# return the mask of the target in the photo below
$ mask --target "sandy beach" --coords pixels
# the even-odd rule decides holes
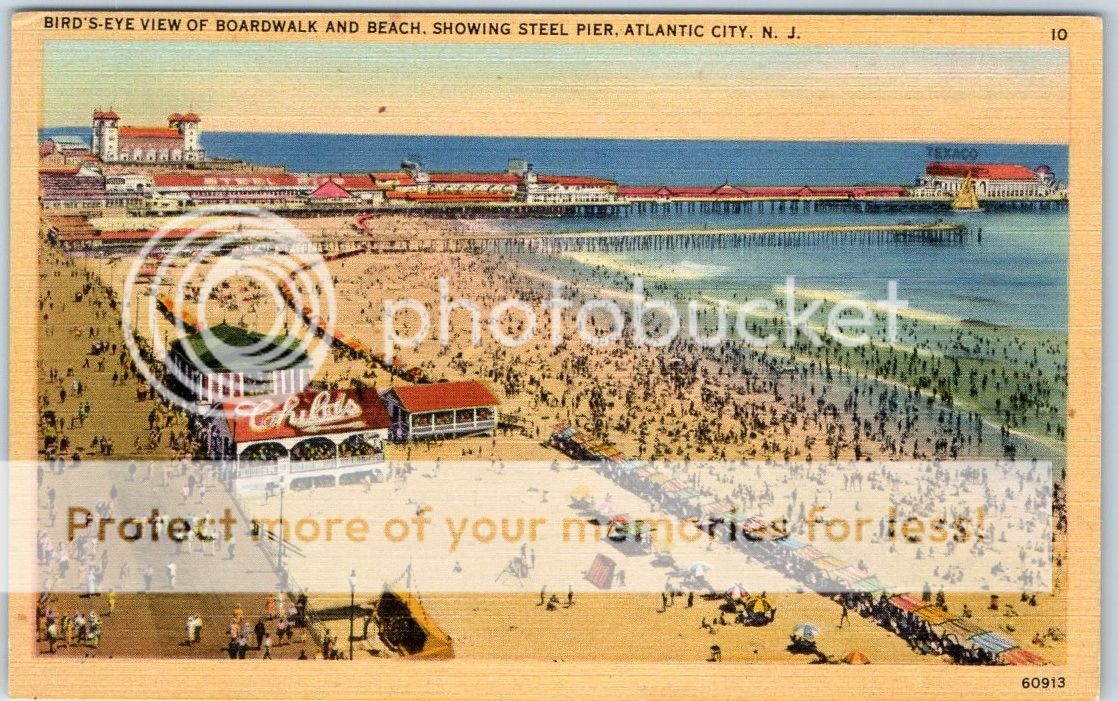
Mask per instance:
[[[1014,436],[1018,458],[1058,459],[1063,450],[1057,431],[1026,403],[1014,408],[1000,438],[989,416],[996,399],[1028,384],[1041,389],[1034,372],[1047,371],[1046,382],[1066,371],[1066,351],[1053,340],[996,328],[982,328],[916,310],[901,319],[901,355],[873,351],[785,349],[759,352],[731,343],[710,350],[679,340],[659,349],[628,342],[598,347],[575,334],[576,317],[570,310],[559,317],[565,341],[557,347],[549,343],[554,318],[541,313],[532,339],[512,349],[494,341],[488,312],[510,297],[540,305],[550,293],[550,278],[560,276],[571,300],[606,294],[624,300],[627,278],[639,270],[607,265],[590,254],[543,262],[483,253],[363,253],[328,263],[338,310],[335,327],[379,352],[385,338],[383,300],[414,299],[436,314],[431,338],[395,352],[404,368],[416,367],[433,380],[482,379],[499,394],[505,426],[496,436],[388,446],[388,460],[443,461],[446,471],[457,461],[569,460],[546,443],[555,424],[569,424],[600,440],[609,440],[629,457],[690,461],[675,477],[709,497],[748,501],[755,496],[747,480],[710,469],[708,462],[740,460],[890,460],[1004,456],[1007,436]],[[790,627],[805,620],[820,625],[819,648],[832,662],[858,648],[876,663],[945,663],[946,658],[915,653],[902,638],[856,616],[839,630],[841,605],[815,593],[771,593],[780,617],[767,627],[699,625],[717,617],[719,601],[697,597],[689,609],[678,596],[665,610],[659,595],[647,593],[578,593],[574,605],[550,611],[538,605],[540,587],[548,586],[564,600],[569,581],[530,581],[506,593],[468,594],[427,593],[419,576],[416,584],[428,613],[454,639],[456,656],[476,658],[691,660],[705,658],[717,642],[726,661],[811,662],[813,658],[786,651]],[[69,444],[94,457],[108,442],[112,456],[145,460],[177,457],[192,448],[181,412],[162,408],[151,396],[137,401],[137,382],[114,347],[108,370],[85,366],[90,343],[103,338],[119,344],[120,313],[106,306],[104,294],[82,293],[87,281],[114,289],[118,299],[133,258],[70,258],[44,247],[43,274],[51,292],[40,341],[53,349],[41,369],[41,409],[62,415]],[[947,594],[953,611],[967,605],[975,623],[1008,636],[1054,663],[1062,659],[1067,643],[1046,637],[1040,644],[1029,642],[1061,625],[1066,603],[1062,587],[1049,594],[1039,585],[1036,606],[1017,605],[1015,617],[986,609],[991,591]],[[297,333],[297,323],[259,283],[246,276],[205,301],[206,317],[267,332],[280,317]],[[331,352],[315,378],[324,387],[348,387],[353,379],[382,390],[404,381],[378,366]],[[360,509],[365,497],[357,485],[289,496],[288,509]],[[437,478],[413,475],[405,482],[376,485],[398,509],[436,499],[442,487]],[[482,332],[473,343],[468,309],[453,312],[445,347],[438,339],[439,277],[448,280],[451,300],[470,298],[482,311]],[[456,231],[453,225],[419,217],[379,217],[373,233],[436,236]],[[524,484],[561,501],[572,487],[604,477],[549,473]],[[496,315],[492,327],[514,338],[529,329],[522,313]],[[75,419],[81,402],[58,393],[80,377],[93,414]],[[354,232],[352,219],[338,216],[305,223],[320,232]],[[310,592],[330,590],[330,584],[294,562],[292,573]],[[395,318],[395,332],[407,338],[420,327],[415,312],[401,311]],[[617,487],[594,483],[634,510],[652,507]],[[138,325],[149,337],[173,340],[176,332],[168,320],[158,316],[154,330]],[[397,566],[366,573],[361,590],[374,597],[382,577]],[[608,314],[590,314],[589,326],[604,335],[610,326]],[[342,544],[322,556],[341,564],[354,554]],[[135,304],[146,311],[151,286],[136,285]],[[187,266],[186,260],[171,262],[168,289]],[[1064,397],[1044,396],[1054,415],[1063,410]],[[247,505],[274,518],[274,501]],[[197,261],[195,276],[204,276],[218,261]],[[653,271],[651,293],[668,294]],[[1022,592],[1006,589],[1000,597],[1012,603]],[[1057,536],[1054,556],[1065,558],[1063,543]],[[684,272],[686,280],[700,280],[703,271]],[[833,303],[833,295],[815,290],[815,297]]]

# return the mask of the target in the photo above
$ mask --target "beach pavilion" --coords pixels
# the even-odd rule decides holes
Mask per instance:
[[[254,331],[222,322],[204,331],[199,331],[171,342],[167,350],[168,384],[176,394],[192,399],[204,406],[213,406],[228,399],[254,394],[283,394],[296,392],[308,386],[315,368],[295,337],[272,339]]]
[[[477,381],[462,381],[394,387],[384,392],[383,398],[392,421],[392,435],[395,440],[407,440],[431,438],[443,438],[466,435],[486,434],[495,435],[498,419],[499,400],[485,385]]]
[[[225,401],[213,422],[214,435],[209,442],[211,459],[228,461],[234,464],[234,483],[238,491],[259,491],[282,485],[295,489],[359,482],[366,477],[375,480],[383,479],[385,468],[384,447],[391,421],[380,398],[373,389],[315,390],[292,394],[243,397]]]

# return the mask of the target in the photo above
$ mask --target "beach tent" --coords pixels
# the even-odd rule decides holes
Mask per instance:
[[[616,564],[611,558],[599,553],[596,556],[586,574],[586,579],[597,588],[602,589],[610,589],[612,586]]]
[[[1043,657],[1023,648],[1015,648],[1001,654],[1000,660],[1005,664],[1012,665],[1040,665],[1047,664]]]
[[[674,478],[669,480],[662,485],[663,490],[668,494],[676,495],[683,487],[683,484]]]
[[[812,564],[819,569],[825,571],[840,570],[851,567],[849,564],[834,557],[825,555],[823,557],[817,558],[812,561]]]
[[[854,649],[843,656],[842,663],[852,665],[863,665],[870,664],[870,660],[866,654],[860,650]]]
[[[972,636],[986,631],[979,629],[971,628],[961,619],[956,619],[933,624],[933,629],[944,639],[952,638],[955,642],[960,644]]]
[[[852,584],[852,589],[859,592],[874,593],[886,590],[885,586],[875,575],[871,575]]]
[[[809,545],[794,551],[794,555],[802,560],[811,561],[817,560],[826,556],[824,553],[813,546]]]
[[[676,499],[689,503],[693,502],[701,497],[701,495],[691,487],[685,486],[676,494]]]
[[[778,538],[783,537],[779,527],[769,523],[758,517],[754,516],[738,523],[739,530],[743,538],[748,541],[760,541],[773,542]]]
[[[718,501],[707,505],[706,516],[725,516],[735,511],[734,505],[726,501]]]
[[[1017,643],[1002,636],[994,632],[987,631],[972,636],[969,640],[972,644],[989,652],[996,655],[1012,649],[1018,647]]]
[[[892,597],[887,601],[895,607],[909,613],[913,612],[928,605],[919,596],[912,594],[905,594]]]
[[[958,618],[958,616],[934,606],[926,606],[915,611],[915,615],[931,624],[941,624]]]
[[[858,582],[865,578],[865,573],[854,566],[848,566],[828,572],[827,576],[849,588],[858,591],[862,590],[856,589],[854,585]]]

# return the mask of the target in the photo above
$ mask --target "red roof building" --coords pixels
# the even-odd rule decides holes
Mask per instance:
[[[169,127],[141,127],[123,126],[118,129],[118,135],[121,139],[138,138],[164,138],[168,139],[181,140],[181,134],[177,129]]]
[[[574,187],[607,187],[616,186],[615,182],[610,180],[599,178],[583,176],[551,175],[540,174],[536,176],[538,182],[544,184],[556,184]]]
[[[117,126],[120,116],[114,111],[95,110],[93,114],[91,152],[104,162],[196,162],[205,160],[205,153],[200,140],[200,117],[194,113],[181,114],[176,111],[167,116],[167,126]]]
[[[938,197],[952,197],[957,195],[968,178],[973,184],[975,194],[979,200],[1045,198],[1059,196],[1062,187],[1048,166],[1038,167],[1035,171],[1024,165],[1005,163],[935,162],[927,163],[925,174],[912,192],[913,196]]]
[[[404,172],[377,172],[370,175],[379,189],[388,189],[398,187],[414,187],[416,182],[412,176]]]
[[[498,417],[499,400],[485,385],[477,381],[463,381],[393,387],[382,395],[392,421],[392,431],[397,440],[491,433],[495,433]]]
[[[317,199],[350,199],[354,196],[332,180],[327,180],[321,185],[309,194],[309,197]]]
[[[445,172],[428,174],[429,182],[435,184],[446,184],[465,183],[480,184],[517,185],[521,181],[515,174],[505,173]]]
[[[726,200],[797,198],[818,198],[841,199],[869,197],[902,197],[906,192],[906,188],[899,186],[879,185],[857,186],[736,186],[725,184],[717,187],[695,186],[619,186],[616,193],[623,198],[657,199]]]
[[[1009,180],[1032,181],[1037,180],[1037,172],[1023,165],[1004,163],[934,162],[929,162],[926,167],[926,174],[930,176],[941,176],[962,178],[969,177],[976,180]]]
[[[392,422],[381,399],[374,390],[309,391],[287,395],[269,395],[242,397],[222,403],[222,413],[230,435],[236,444],[292,439],[299,440],[315,436],[327,436],[344,437],[354,433],[388,429]]]
[[[367,478],[382,479],[384,475],[384,449],[391,421],[381,400],[374,389],[349,389],[345,390],[313,390],[299,393],[242,397],[224,402],[202,438],[210,458],[232,463],[235,468],[234,479],[238,490],[267,489],[284,479],[293,490],[320,484],[354,483]]]

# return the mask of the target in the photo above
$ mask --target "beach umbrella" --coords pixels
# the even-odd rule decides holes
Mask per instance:
[[[726,595],[734,599],[744,598],[748,594],[744,587],[741,583],[735,582],[726,590]]]
[[[806,641],[811,642],[815,642],[815,636],[819,633],[819,629],[814,623],[801,623],[793,628],[792,634]]]
[[[760,614],[767,613],[773,609],[772,605],[766,597],[762,596],[756,596],[748,598],[745,605],[747,613],[758,613]]]
[[[855,649],[850,651],[845,655],[843,656],[842,661],[844,664],[857,665],[861,665],[870,664],[870,660],[866,654],[859,650]]]
[[[613,513],[615,509],[614,504],[610,501],[602,501],[595,506],[595,510],[603,514],[609,514]]]
[[[708,563],[702,562],[695,562],[689,566],[688,571],[693,575],[698,577],[702,576],[713,568]]]

